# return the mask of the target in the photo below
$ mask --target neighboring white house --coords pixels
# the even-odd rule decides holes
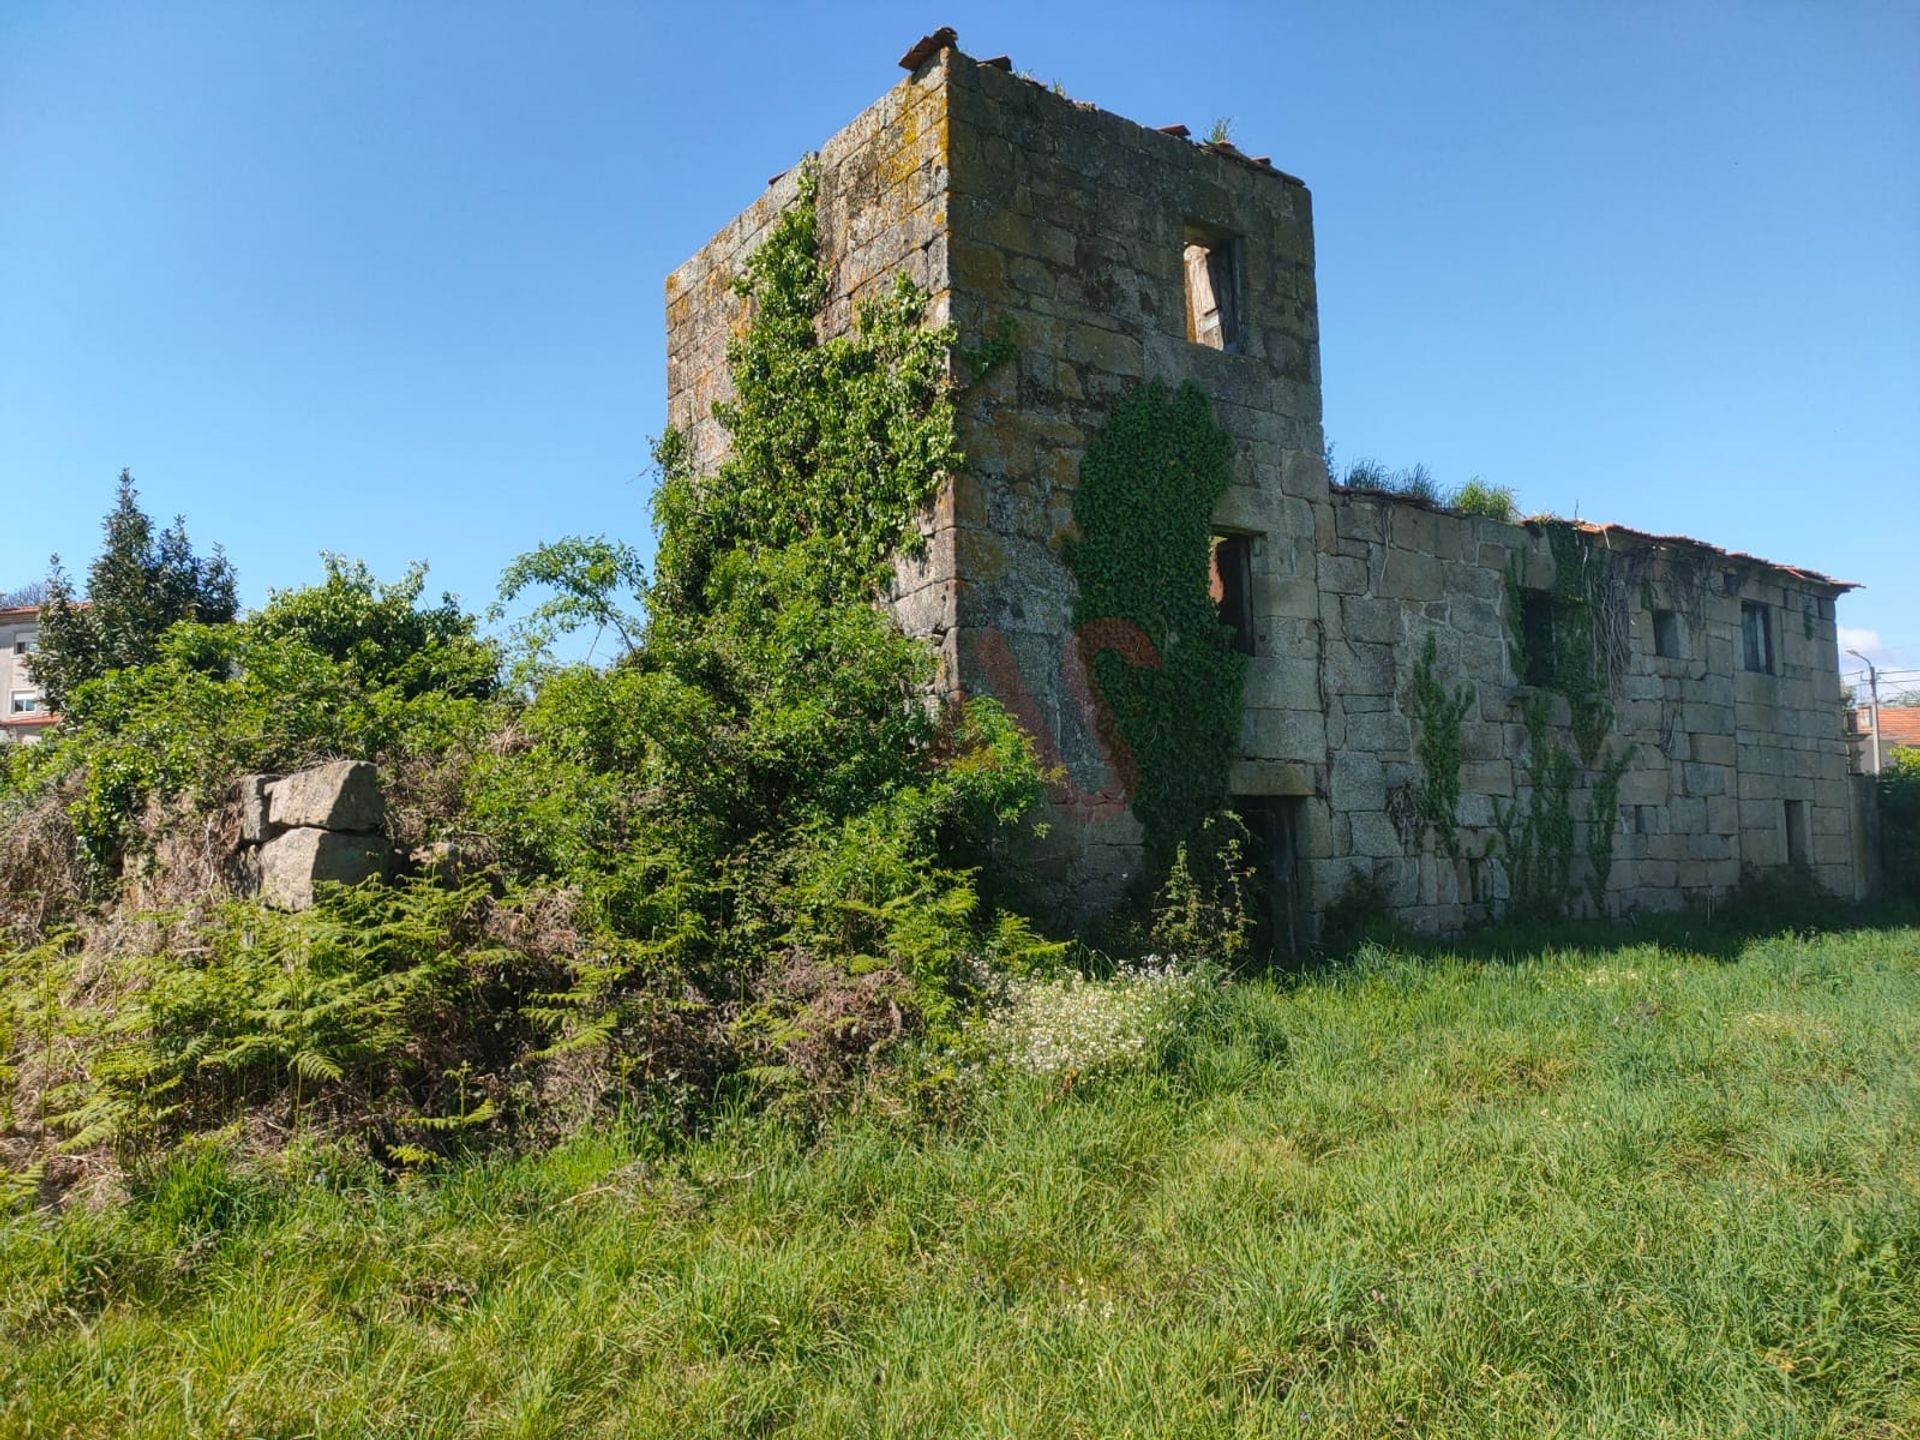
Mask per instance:
[[[0,743],[31,741],[58,718],[47,709],[40,690],[31,675],[30,658],[37,644],[39,608],[35,605],[0,609]]]

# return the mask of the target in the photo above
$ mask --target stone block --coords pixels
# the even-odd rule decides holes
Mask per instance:
[[[1364,559],[1341,555],[1322,555],[1318,562],[1317,571],[1320,587],[1329,593],[1358,595],[1368,589],[1368,568]]]
[[[1728,837],[1708,834],[1694,834],[1689,841],[1690,858],[1701,861],[1725,860],[1731,857],[1731,842]]]
[[[1343,695],[1353,693],[1373,695],[1392,695],[1396,689],[1392,647],[1383,645],[1348,642],[1335,642],[1327,644],[1325,660],[1325,682],[1330,693]]]
[[[1683,789],[1687,795],[1703,797],[1727,793],[1727,771],[1722,767],[1688,762],[1681,766]]]
[[[240,814],[240,832],[242,842],[257,844],[269,838],[276,830],[270,819],[269,786],[281,777],[271,774],[249,774],[241,777],[238,783]]]
[[[1374,756],[1350,751],[1342,751],[1333,757],[1330,780],[1330,798],[1332,806],[1339,811],[1384,810],[1386,802],[1386,784],[1384,768]]]
[[[384,803],[375,766],[365,761],[338,761],[294,773],[267,785],[270,826],[287,829],[307,827],[354,833],[377,833],[384,824]]]
[[[1443,569],[1440,561],[1431,556],[1395,548],[1388,551],[1380,588],[1384,595],[1419,601],[1437,600],[1444,595]]]
[[[1314,660],[1262,655],[1249,664],[1242,700],[1247,709],[1275,708],[1318,709],[1318,667]]]
[[[385,840],[377,836],[338,833],[313,827],[288,829],[259,847],[260,897],[264,903],[285,910],[304,910],[312,905],[316,885],[332,882],[353,885],[386,873],[390,854]]]
[[[1698,797],[1675,797],[1668,802],[1665,811],[1669,827],[1673,831],[1686,834],[1704,833],[1709,830],[1708,812],[1706,800]]]
[[[1508,760],[1468,761],[1462,768],[1462,792],[1495,797],[1509,798],[1515,794],[1513,767]]]
[[[1732,735],[1699,732],[1691,735],[1691,758],[1695,761],[1720,765],[1731,765],[1736,763],[1737,748]]]
[[[1740,815],[1739,804],[1736,798],[1722,795],[1709,798],[1707,804],[1707,828],[1711,833],[1723,835],[1737,834],[1740,827]]]
[[[1340,602],[1345,636],[1352,640],[1379,643],[1393,643],[1401,638],[1403,609],[1391,600],[1361,595],[1345,595]]]
[[[1404,752],[1410,749],[1412,741],[1411,725],[1405,717],[1390,711],[1349,716],[1345,745],[1354,750],[1382,752]]]
[[[1351,815],[1351,845],[1354,853],[1374,858],[1388,858],[1404,854],[1405,846],[1396,827],[1386,814],[1380,811],[1363,811]]]
[[[1325,718],[1319,711],[1285,710],[1249,710],[1244,713],[1241,749],[1248,758],[1315,763],[1325,760],[1327,747]]]

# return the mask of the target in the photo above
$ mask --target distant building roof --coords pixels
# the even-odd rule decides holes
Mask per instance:
[[[1879,711],[1879,732],[1883,747],[1906,746],[1920,748],[1920,706],[1882,706]],[[1855,726],[1857,734],[1863,737],[1872,735],[1872,715],[1867,707],[1857,707],[1855,714]]]

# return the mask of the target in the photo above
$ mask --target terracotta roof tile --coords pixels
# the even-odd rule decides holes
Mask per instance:
[[[1880,734],[1883,747],[1902,746],[1920,747],[1920,706],[1881,706],[1879,713]],[[1861,706],[1855,712],[1855,725],[1858,735],[1865,737],[1872,735],[1871,711]]]

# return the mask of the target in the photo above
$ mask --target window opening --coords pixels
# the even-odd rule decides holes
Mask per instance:
[[[1252,537],[1244,535],[1215,535],[1211,543],[1209,589],[1222,623],[1232,629],[1234,648],[1242,654],[1253,656],[1257,648],[1253,614],[1251,566]]]
[[[1522,591],[1522,636],[1525,654],[1526,672],[1522,679],[1525,684],[1533,686],[1548,686],[1552,684],[1554,671],[1554,635],[1552,595],[1546,590],[1528,589]]]
[[[1190,236],[1184,248],[1184,260],[1188,338],[1192,342],[1236,354],[1242,349],[1242,334],[1238,256],[1239,245],[1231,239],[1209,239]]]
[[[1683,653],[1679,615],[1673,610],[1653,610],[1652,623],[1655,655],[1664,658],[1682,658]]]
[[[1775,659],[1769,606],[1763,603],[1742,602],[1742,628],[1744,668],[1751,672],[1775,674]]]

